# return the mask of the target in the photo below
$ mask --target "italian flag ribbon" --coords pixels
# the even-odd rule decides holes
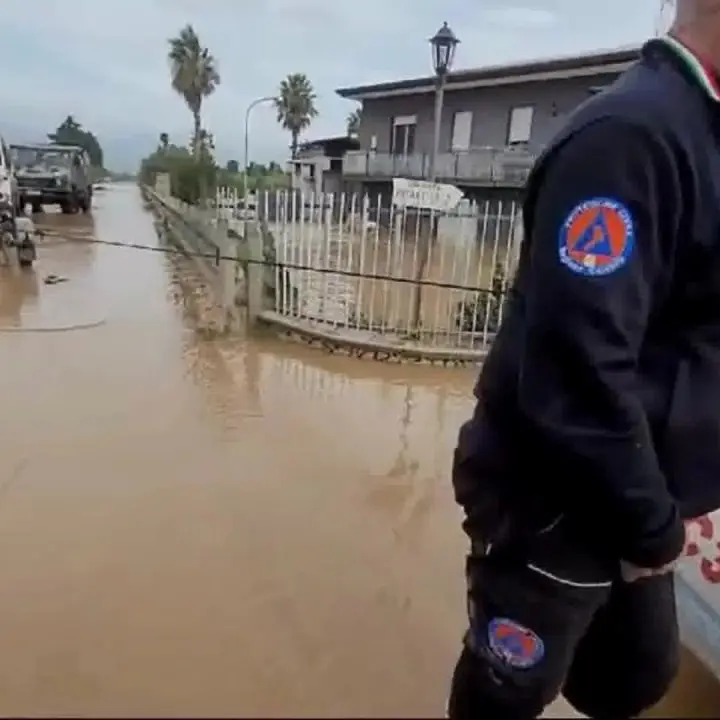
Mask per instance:
[[[666,36],[661,39],[685,64],[691,71],[698,82],[709,96],[716,102],[720,102],[720,85],[718,82],[716,73],[710,64],[704,61],[686,47],[683,43],[671,36]]]

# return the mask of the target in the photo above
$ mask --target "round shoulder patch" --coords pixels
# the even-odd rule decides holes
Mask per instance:
[[[610,275],[626,264],[633,251],[635,239],[633,218],[629,210],[624,204],[609,198],[600,197],[590,199],[576,206],[567,217],[560,230],[559,243],[559,259],[571,271],[578,274],[591,277]]]
[[[531,630],[510,619],[504,618],[496,618],[491,620],[488,626],[488,641],[491,651],[509,666],[520,669],[528,669],[538,664],[544,656],[545,650],[543,641]]]

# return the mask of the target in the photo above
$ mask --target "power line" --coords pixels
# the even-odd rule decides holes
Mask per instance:
[[[236,257],[223,255],[219,250],[213,253],[206,253],[195,251],[189,252],[183,249],[170,246],[157,246],[135,243],[106,240],[90,237],[75,237],[66,237],[67,243],[81,243],[108,246],[180,256],[189,258],[193,257],[213,261],[217,267],[223,260],[244,265],[258,265],[275,269],[300,271],[377,281],[410,284],[417,286],[433,287],[451,290],[480,293],[489,293],[492,289],[455,283],[430,280],[418,280],[414,278],[376,273],[363,273],[356,271],[325,267],[321,268],[315,266],[267,260],[256,260],[252,259],[242,260]],[[43,235],[62,237],[59,233],[52,233],[44,232]]]

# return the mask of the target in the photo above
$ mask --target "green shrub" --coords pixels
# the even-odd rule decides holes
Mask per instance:
[[[169,175],[172,194],[187,203],[195,204],[203,198],[213,197],[215,190],[218,170],[210,154],[204,154],[197,158],[192,155],[187,149],[171,145],[166,148],[160,148],[142,161],[139,177],[140,182],[153,187],[158,174],[165,174]]]
[[[457,303],[455,309],[455,326],[459,331],[481,333],[485,331],[493,333],[499,329],[501,318],[501,313],[506,292],[506,280],[504,268],[501,263],[496,263],[491,282],[491,289],[486,289],[476,292],[471,300]]]

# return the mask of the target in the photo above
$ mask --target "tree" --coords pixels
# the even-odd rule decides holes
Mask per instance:
[[[346,119],[347,137],[357,137],[359,133],[361,121],[361,109],[359,108],[349,113]]]
[[[166,152],[168,148],[169,144],[169,137],[168,133],[162,132],[159,137],[160,148],[162,152]]]
[[[84,130],[81,124],[77,122],[73,115],[68,115],[62,123],[57,128],[54,133],[49,133],[48,138],[53,144],[68,145],[72,145],[82,147],[88,154],[91,163],[94,167],[103,168],[103,151],[95,135],[91,132]]]
[[[177,197],[188,203],[195,203],[204,198],[207,191],[214,189],[217,178],[217,169],[214,163],[209,146],[211,139],[207,136],[202,136],[203,142],[199,158],[192,154],[191,148],[181,147],[171,144],[164,150],[159,147],[149,156],[142,160],[139,175],[140,182],[150,185],[154,185],[158,175],[168,173],[170,180],[170,185],[173,196]]]
[[[226,165],[226,170],[231,173],[236,174],[239,172],[239,164],[237,160],[229,160]]]
[[[220,82],[220,76],[217,69],[215,59],[208,48],[202,46],[199,38],[192,25],[188,24],[176,37],[169,40],[168,58],[170,63],[172,87],[181,96],[192,113],[194,126],[193,145],[196,153],[200,152],[202,145],[200,141],[202,131],[201,114],[203,101],[213,93]]]
[[[277,112],[277,120],[285,130],[289,131],[291,135],[291,150],[292,158],[296,159],[299,135],[310,126],[311,122],[318,114],[315,104],[316,98],[312,85],[306,75],[302,73],[289,74],[281,83],[278,96],[275,100],[275,105]]]
[[[268,171],[266,167],[262,164],[252,161],[248,164],[247,169],[248,175],[258,177],[267,174]]]
[[[198,136],[191,141],[190,146],[193,156],[201,160],[210,160],[214,163],[213,153],[215,149],[214,140],[214,136],[205,129],[201,128]]]

